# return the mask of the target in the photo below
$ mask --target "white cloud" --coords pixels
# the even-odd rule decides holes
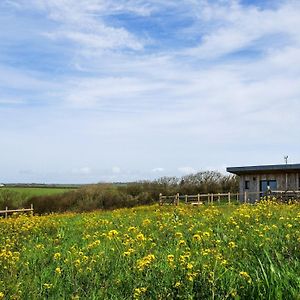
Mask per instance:
[[[269,48],[272,49],[272,40],[280,37],[281,43],[288,43],[289,40],[299,43],[300,41],[298,29],[300,25],[300,21],[299,17],[300,7],[299,3],[294,1],[287,2],[277,9],[268,9],[262,10],[253,6],[247,7],[239,5],[237,1],[231,1],[231,6],[226,2],[218,2],[213,4],[209,4],[204,1],[205,5],[201,2],[194,5],[200,24],[198,23],[200,29],[201,22],[205,21],[211,23],[211,26],[207,27],[207,32],[204,31],[204,35],[201,42],[198,47],[187,50],[188,54],[204,59],[213,58],[244,49],[249,46],[256,46],[265,51]]]
[[[164,172],[165,170],[166,169],[159,167],[155,167],[157,168],[154,168],[150,171],[156,173]]]
[[[196,173],[196,171],[193,167],[187,166],[183,167],[179,167],[178,170],[178,171],[184,174],[189,174]]]
[[[300,108],[300,54],[299,21],[300,7],[297,1],[286,1],[275,9],[261,9],[239,5],[237,1],[120,1],[33,0],[29,1],[13,1],[20,6],[18,19],[22,19],[27,10],[37,11],[48,17],[47,26],[40,26],[37,21],[32,41],[26,40],[27,35],[16,32],[11,38],[11,49],[15,49],[16,38],[23,37],[22,44],[38,45],[26,50],[35,55],[36,64],[29,65],[31,60],[19,55],[7,54],[7,63],[0,65],[0,106],[0,123],[3,175],[10,174],[9,169],[35,169],[39,175],[44,168],[57,169],[67,169],[60,178],[69,176],[72,166],[103,166],[103,171],[88,167],[78,167],[73,170],[74,177],[95,180],[125,180],[154,177],[166,170],[186,174],[196,172],[203,163],[200,158],[205,157],[205,164],[214,166],[254,163],[264,158],[268,163],[287,152],[299,161],[298,123]],[[149,40],[154,40],[154,49],[145,49],[145,37],[138,37],[135,31],[106,21],[108,16],[124,13],[150,17],[152,13],[164,13],[166,6],[185,13],[195,23],[189,30],[191,40],[199,42],[185,44],[183,40],[173,40],[169,49],[165,40],[149,35]],[[65,65],[50,66],[57,57],[65,61]],[[56,54],[47,61],[41,62],[52,50]],[[1,61],[5,62],[4,45],[1,52]],[[245,50],[247,54],[233,55],[238,50]],[[46,52],[38,52],[44,41]],[[152,169],[153,164],[160,166],[162,161],[164,168],[159,167]],[[122,166],[123,171],[118,167],[111,168],[114,164]],[[22,147],[22,158],[17,152]],[[15,22],[6,22],[10,27]],[[17,65],[21,58],[23,65]],[[35,67],[41,71],[32,71]],[[158,47],[163,44],[164,50]]]
[[[83,167],[79,168],[76,168],[72,169],[72,173],[74,174],[83,175],[90,175],[92,173],[92,169],[89,167]]]
[[[121,173],[121,168],[119,167],[115,166],[112,168],[112,172],[115,174],[117,174]]]
[[[73,42],[78,47],[73,50],[80,52],[88,50],[89,51],[126,48],[125,49],[139,50],[143,49],[143,45],[144,41],[142,41],[124,28],[111,25],[107,25],[104,19],[111,14],[118,13],[129,12],[135,14],[146,16],[150,13],[151,8],[142,3],[130,1],[115,1],[91,0],[83,2],[75,0],[52,0],[48,1],[44,0],[30,0],[30,6],[27,1],[20,0],[14,2],[19,5],[20,10],[37,9],[44,14],[53,22],[57,25],[53,30],[44,32],[43,35],[55,40],[68,40]]]

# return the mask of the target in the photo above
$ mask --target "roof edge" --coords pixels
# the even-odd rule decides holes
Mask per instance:
[[[232,173],[237,175],[244,174],[262,173],[267,172],[265,173],[280,172],[284,172],[282,171],[291,172],[300,172],[300,164],[281,164],[279,165],[261,165],[253,166],[233,167],[227,167],[226,170],[227,172]]]

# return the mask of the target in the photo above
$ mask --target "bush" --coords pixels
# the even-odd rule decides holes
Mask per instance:
[[[188,194],[228,192],[229,191],[233,192],[238,190],[238,182],[236,176],[225,176],[218,172],[211,171],[207,171],[178,178],[174,177],[164,177],[154,181],[147,181],[135,182],[122,185],[106,184],[100,184],[90,185],[58,195],[44,196],[36,196],[29,199],[25,202],[25,206],[29,206],[32,202],[35,212],[42,214],[52,212],[75,211],[77,212],[90,211],[97,209],[105,209],[105,210],[151,204],[157,202],[161,193],[165,195],[174,195],[177,193],[184,194]],[[11,208],[11,203],[0,200],[0,203],[8,203]],[[9,196],[7,199],[11,199]]]

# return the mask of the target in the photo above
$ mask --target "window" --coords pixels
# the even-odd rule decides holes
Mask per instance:
[[[250,187],[250,181],[246,180],[245,183],[245,189],[249,189]]]
[[[261,192],[265,192],[269,189],[272,190],[276,190],[277,188],[277,184],[276,180],[261,180],[260,183],[260,190]]]

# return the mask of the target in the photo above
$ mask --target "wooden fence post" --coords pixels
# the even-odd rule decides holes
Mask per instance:
[[[213,205],[214,198],[214,194],[212,192],[211,197],[211,202]]]
[[[176,197],[177,195],[177,200],[176,198],[177,202],[176,200],[176,205],[179,205],[179,193],[177,193]]]
[[[247,192],[245,190],[244,195],[244,203],[248,202],[247,201]]]
[[[160,205],[164,204],[162,202],[162,193],[159,193],[159,205]]]
[[[239,193],[237,193],[236,198],[237,202],[239,202]]]
[[[208,205],[210,202],[210,194],[209,193],[207,194],[208,198]]]
[[[228,202],[230,205],[231,201],[230,196],[231,194],[232,193],[228,192]]]
[[[198,205],[200,202],[200,194],[197,195]]]
[[[6,210],[5,215],[6,220],[8,216],[7,210],[8,212],[8,207],[6,205],[6,209],[4,210]]]
[[[34,214],[33,204],[31,204],[31,216],[35,215]]]
[[[218,193],[218,203],[220,203],[220,193]]]
[[[185,195],[185,204],[189,203],[188,202],[188,195]]]

